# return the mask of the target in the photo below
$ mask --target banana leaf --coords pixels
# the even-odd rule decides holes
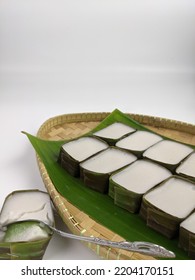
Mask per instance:
[[[111,146],[115,145],[116,142],[120,139],[134,132],[135,130],[134,128],[127,125],[123,123],[119,122],[114,122],[103,128],[99,130],[94,132],[94,135],[98,137],[99,137],[105,141]],[[111,133],[107,131],[110,131],[111,128]]]
[[[175,252],[176,256],[176,259],[189,259],[189,258],[185,251],[178,247],[178,238],[171,240],[169,240],[148,227],[141,217],[137,214],[132,214],[114,204],[113,199],[107,195],[96,192],[86,187],[80,179],[72,177],[61,167],[57,161],[61,146],[65,141],[50,141],[41,139],[27,133],[25,133],[44,165],[50,178],[58,192],[78,208],[83,211],[96,221],[124,238],[124,239],[132,241],[136,240],[153,242],[161,245]],[[115,110],[106,118],[93,130],[87,135],[90,135],[106,126],[115,122],[121,122],[130,126],[136,129],[145,130],[149,130],[118,110]]]
[[[190,234],[189,239],[189,249],[188,254],[190,258],[195,259],[195,234]]]
[[[51,238],[51,236],[48,237],[48,238],[36,241],[28,242],[0,242],[0,260],[38,260],[43,258],[44,254],[49,243]]]
[[[195,232],[194,228],[195,216],[195,212],[194,212],[182,223],[180,224],[179,235],[179,244],[180,248],[184,249],[188,254],[188,255],[194,259],[195,257]]]
[[[184,228],[180,228],[179,241],[179,247],[186,251],[189,257],[192,257],[190,258],[195,259],[195,234],[190,232]]]

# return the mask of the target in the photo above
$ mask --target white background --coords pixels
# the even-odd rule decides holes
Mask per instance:
[[[24,130],[35,135],[39,127],[46,119],[61,114],[79,112],[98,112],[105,111],[109,112],[117,108],[125,112],[159,116],[191,123],[195,122],[195,0],[56,0],[0,0],[0,118],[1,122],[0,169],[0,208],[6,195],[12,191],[18,189],[39,188],[45,191],[36,163],[34,151],[25,137],[20,131]],[[67,240],[54,236],[46,252],[45,259],[99,259],[96,255],[83,245],[76,241]]]

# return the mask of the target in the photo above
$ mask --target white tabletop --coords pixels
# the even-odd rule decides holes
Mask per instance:
[[[22,129],[34,135],[44,121],[56,115],[81,112],[110,112],[117,108],[124,112],[134,113],[157,116],[195,124],[195,65],[194,56],[195,34],[194,30],[195,20],[193,7],[194,1],[173,1],[173,7],[167,11],[168,1],[160,1],[161,9],[155,5],[155,1],[141,1],[143,5],[147,2],[154,8],[146,12],[143,7],[139,7],[132,1],[124,1],[123,5],[118,4],[122,1],[23,1],[3,0],[1,3],[0,16],[3,23],[0,33],[1,44],[0,49],[0,109],[1,131],[0,160],[0,208],[7,194],[18,189],[28,189],[37,188],[45,190],[37,165],[34,151],[25,135],[21,134]],[[100,259],[96,254],[79,242],[66,239],[54,235],[47,249],[44,259]],[[167,16],[165,21],[165,12]]]

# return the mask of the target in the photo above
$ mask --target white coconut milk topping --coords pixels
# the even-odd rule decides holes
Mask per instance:
[[[54,220],[49,195],[46,193],[32,191],[30,192],[17,192],[12,195],[9,196],[6,200],[6,202],[2,210],[0,217],[0,226],[3,226],[14,222],[27,220],[32,219],[37,219],[43,221],[52,225]]]
[[[159,136],[153,133],[146,131],[136,131],[136,132],[120,140],[116,143],[116,146],[123,148],[132,150],[137,151],[143,151],[156,143],[162,140],[162,137]]]
[[[188,155],[193,151],[193,149],[186,145],[178,143],[173,141],[167,140],[163,140],[146,150],[143,155],[144,156],[151,159],[166,163],[173,164],[177,164]]]
[[[144,196],[147,201],[163,211],[171,215],[182,219],[186,217],[190,214],[195,207],[195,184],[186,181],[181,179],[175,178],[171,178],[164,183],[159,187],[158,187],[153,190],[152,190]]]
[[[122,123],[116,122],[99,131],[95,132],[94,135],[101,137],[113,139],[117,139],[127,134],[135,131],[135,129]]]
[[[94,138],[88,137],[83,137],[76,140],[71,141],[63,145],[63,149],[73,158],[76,160],[81,161],[85,160],[86,159],[92,155],[108,147],[108,144],[104,143],[104,142]]]
[[[110,148],[89,159],[82,163],[81,162],[81,167],[82,167],[90,171],[96,172],[99,173],[108,173],[118,169],[131,163],[137,159],[133,154],[113,148]]]
[[[158,184],[172,175],[171,172],[157,164],[144,160],[138,160],[129,166],[115,174],[111,177],[113,181],[126,189],[136,193],[143,194],[151,188]]]

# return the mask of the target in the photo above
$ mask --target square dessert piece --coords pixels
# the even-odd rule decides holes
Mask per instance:
[[[164,140],[157,143],[148,149],[143,153],[143,157],[157,162],[163,165],[168,168],[172,171],[176,170],[175,169],[185,157],[187,157],[193,150],[192,148],[184,144],[169,140]]]
[[[195,180],[195,152],[191,154],[182,162],[181,163],[177,168],[176,171],[177,174],[188,178],[192,180]]]
[[[191,258],[195,259],[195,212],[188,217],[180,224],[179,237],[179,247],[185,250]]]
[[[114,145],[118,139],[119,140],[122,137],[126,135],[134,132],[135,130],[135,129],[129,126],[119,122],[116,122],[94,133],[93,135],[97,136],[101,138],[107,142],[110,144],[108,145]]]
[[[68,142],[63,145],[62,146],[60,152],[59,158],[59,162],[64,169],[70,174],[75,177],[78,177],[80,169],[79,168],[79,163],[85,160],[103,150],[108,148],[108,144],[100,139],[98,139],[94,137],[82,137]]]
[[[85,185],[95,190],[104,193],[108,192],[109,177],[113,172],[135,161],[137,158],[136,156],[128,152],[118,148],[114,147],[111,147],[101,152],[80,164],[80,173]]]
[[[192,213],[195,208],[195,183],[192,182],[178,176],[173,176],[163,182],[157,187],[151,190],[144,195],[142,201],[140,213],[143,218],[147,221],[147,225],[159,232],[170,238],[174,237],[178,233],[179,229],[179,225],[186,217]]]
[[[110,177],[109,186],[109,194],[114,200],[115,204],[133,213],[139,211],[143,194],[160,183],[164,180],[171,176],[172,174],[168,169],[150,161],[146,160],[137,160],[137,161],[128,166],[121,170],[115,173]]]
[[[10,253],[14,252],[17,256],[17,259],[38,259],[42,258],[46,248],[50,240],[52,235],[52,231],[46,226],[42,226],[40,222],[44,222],[51,226],[55,225],[54,224],[54,220],[53,211],[50,198],[48,193],[40,191],[36,189],[34,190],[25,190],[17,191],[13,192],[7,196],[4,202],[2,209],[0,213],[0,258],[6,257],[6,252]],[[9,250],[11,244],[14,244],[12,248],[13,251]]]
[[[162,137],[151,132],[145,131],[137,131],[120,140],[116,143],[116,146],[121,148],[126,149],[132,152],[137,156],[140,157],[144,151],[150,147],[163,139]]]

